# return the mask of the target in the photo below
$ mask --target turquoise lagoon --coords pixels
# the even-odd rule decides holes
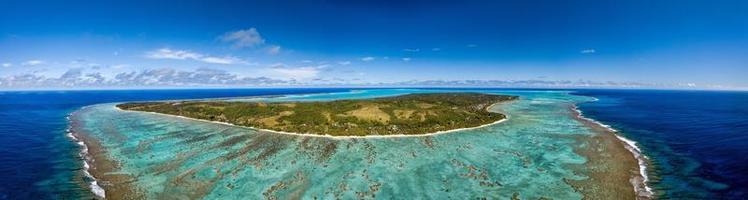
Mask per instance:
[[[424,199],[467,198],[481,197],[506,199],[515,196],[525,199],[548,197],[556,199],[581,199],[583,194],[575,190],[566,180],[584,180],[589,178],[574,171],[574,166],[582,166],[587,160],[575,152],[579,144],[574,137],[596,134],[587,126],[575,119],[570,106],[593,98],[572,95],[564,91],[480,90],[486,93],[518,95],[520,100],[495,106],[493,110],[507,114],[510,118],[502,123],[485,127],[431,136],[347,139],[288,135],[256,131],[252,129],[149,113],[117,110],[113,104],[102,104],[83,108],[72,115],[70,119],[76,122],[72,131],[98,141],[107,159],[118,163],[118,167],[104,174],[118,174],[130,177],[127,181],[134,191],[147,198],[266,199],[285,199],[294,198],[313,199],[352,198],[405,199],[420,198]],[[232,100],[247,101],[322,101],[340,99],[365,98],[435,91],[408,89],[370,89],[339,93],[292,95],[280,97],[238,98]],[[98,184],[106,189],[117,183],[98,176]]]

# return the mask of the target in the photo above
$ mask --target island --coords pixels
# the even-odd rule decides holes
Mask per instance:
[[[338,136],[401,135],[418,135],[467,128],[477,127],[497,122],[506,118],[505,114],[489,111],[490,107],[498,103],[514,100],[519,97],[513,96],[476,93],[425,93],[421,94],[408,94],[399,96],[365,99],[304,102],[300,101],[290,102],[245,102],[218,100],[169,101],[155,102],[138,102],[118,104],[116,107],[123,110],[151,112],[225,123],[280,132],[306,134]]]

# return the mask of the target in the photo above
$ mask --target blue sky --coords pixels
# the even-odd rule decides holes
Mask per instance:
[[[175,87],[238,87],[288,85],[346,85],[407,82],[417,84],[434,80],[449,84],[465,84],[463,80],[478,80],[482,83],[518,84],[528,82],[558,86],[583,86],[588,85],[654,87],[687,87],[725,89],[748,87],[748,1],[535,1],[354,1],[270,1],[256,2],[234,1],[122,1],[118,2],[84,1],[4,1],[0,7],[0,88]]]

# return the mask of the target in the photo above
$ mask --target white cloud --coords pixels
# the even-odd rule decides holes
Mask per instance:
[[[14,64],[9,63],[2,63],[2,67],[10,67]]]
[[[597,51],[594,49],[585,49],[579,52],[583,54],[589,54],[594,53]]]
[[[30,61],[23,62],[22,65],[25,66],[34,66],[44,64],[45,62],[41,60],[28,60]]]
[[[334,79],[329,82],[319,78],[319,74],[325,72],[318,67],[276,68],[268,68],[257,72],[265,74],[257,78],[257,73],[251,73],[256,77],[250,77],[243,74],[216,69],[202,68],[190,71],[186,71],[166,68],[138,70],[108,74],[84,68],[70,68],[61,75],[50,75],[37,70],[20,74],[0,76],[0,88],[66,88],[149,87],[164,87],[237,86],[271,86],[312,85],[319,84],[318,79],[330,85],[350,84],[349,80],[360,86],[434,86],[493,87],[541,87],[564,88],[587,88],[606,87],[629,88],[681,88],[744,89],[744,87],[724,85],[702,85],[694,83],[677,83],[669,84],[626,82],[576,80],[578,81],[560,80],[455,80],[421,80],[384,82],[371,82],[357,78],[347,80],[339,79]],[[367,76],[364,72],[346,71],[352,75]]]
[[[310,60],[302,60],[299,62],[304,63],[311,63],[314,61]]]
[[[435,51],[441,51],[441,48],[433,48],[430,50]]]
[[[229,56],[219,57],[211,56],[207,56],[202,54],[189,51],[185,50],[174,50],[167,48],[164,48],[153,51],[146,52],[146,57],[153,59],[167,59],[184,60],[189,59],[207,63],[216,64],[248,64],[247,62],[241,59],[235,57]]]
[[[267,52],[272,55],[276,55],[280,53],[281,49],[281,46],[275,45],[271,45],[273,46],[268,47]]]
[[[352,63],[349,61],[341,61],[337,63],[340,65],[349,65]]]
[[[246,62],[238,58],[229,56],[225,56],[227,57],[204,57],[197,59],[200,61],[208,63],[219,64],[246,64]]]
[[[216,69],[200,68],[193,71],[184,71],[166,68],[156,69],[150,69],[118,73],[108,76],[97,71],[87,71],[83,68],[71,68],[58,77],[33,72],[8,76],[0,77],[0,88],[61,88],[66,87],[70,88],[89,87],[93,88],[112,87],[151,86],[159,87],[164,86],[177,86],[181,87],[200,86],[225,86],[232,85],[236,86],[257,85],[269,85],[288,84],[292,82],[264,77],[245,77],[238,74]]]
[[[333,67],[329,64],[319,63],[315,65],[299,66],[293,66],[282,63],[281,62],[268,65],[269,68],[263,69],[264,73],[267,73],[267,76],[270,77],[277,78],[285,80],[309,80],[317,77],[319,73],[320,73],[330,67]]]
[[[281,68],[287,66],[283,63],[273,63],[275,64],[271,64],[270,67],[275,68]]]
[[[146,53],[146,57],[154,59],[175,59],[179,60],[192,59],[198,59],[202,57],[202,55],[200,54],[184,50],[174,50],[167,48],[163,48],[157,50],[148,52]]]
[[[375,58],[370,56],[368,57],[364,57],[361,59],[362,61],[367,62],[375,60]]]
[[[406,57],[401,59],[406,62],[412,61],[411,60],[411,58],[410,57]]]
[[[421,50],[417,48],[415,49],[411,49],[405,48],[407,49],[403,49],[403,51],[408,52],[418,52]]]
[[[115,65],[111,65],[110,67],[114,69],[120,69],[130,67],[130,65],[126,64],[119,64]]]
[[[228,32],[219,37],[221,41],[226,42],[232,43],[235,48],[254,47],[259,45],[264,44],[265,40],[261,36],[258,31],[254,28],[250,28],[250,29],[234,31],[232,32]]]
[[[315,67],[309,67],[289,68],[284,68],[280,67],[282,68],[274,68],[270,69],[273,73],[282,78],[289,79],[294,79],[299,80],[304,79],[308,79],[316,77],[320,71],[319,72],[319,68]]]

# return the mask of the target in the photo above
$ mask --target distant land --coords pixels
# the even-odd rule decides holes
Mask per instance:
[[[190,101],[150,102],[124,103],[116,106],[124,110],[151,112],[233,124],[239,126],[294,133],[339,136],[400,135],[412,135],[425,134],[464,128],[476,127],[496,122],[507,118],[504,114],[488,111],[491,106],[498,103],[514,100],[519,97],[514,96],[473,93],[431,93],[427,94],[409,94],[400,96],[353,100],[343,100],[316,102],[238,102],[214,100],[204,101],[199,100]]]

